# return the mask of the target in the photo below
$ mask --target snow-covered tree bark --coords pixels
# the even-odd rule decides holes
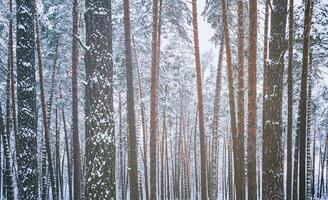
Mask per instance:
[[[86,43],[87,49],[85,54],[86,86],[86,99],[85,103],[86,125],[86,178],[85,193],[87,199],[115,199],[115,190],[116,185],[115,180],[115,138],[113,112],[113,71],[112,48],[112,32],[111,9],[111,1],[101,0],[86,0],[85,4],[86,8],[85,18],[86,26]]]
[[[50,182],[52,190],[52,196],[53,200],[55,200],[58,198],[56,193],[57,189],[56,188],[55,177],[54,173],[55,173],[53,165],[52,155],[50,143],[50,137],[48,119],[47,109],[46,105],[45,92],[44,81],[44,77],[43,73],[44,73],[41,49],[41,42],[39,26],[39,18],[38,11],[36,11],[35,25],[36,35],[37,58],[38,62],[38,68],[40,83],[40,94],[42,113],[43,126],[45,143],[46,150],[46,154],[48,161],[48,165],[50,177]]]
[[[16,53],[17,67],[17,86],[18,116],[18,133],[16,137],[16,151],[18,170],[17,172],[18,178],[19,198],[23,200],[37,199],[38,195],[38,170],[37,147],[37,121],[36,98],[35,66],[35,38],[34,23],[35,7],[34,0],[16,0],[17,13],[16,11],[17,29],[16,33],[17,41]]]
[[[293,170],[292,165],[293,161],[292,156],[292,139],[293,117],[293,43],[294,37],[293,39],[294,29],[294,0],[289,0],[289,14],[288,19],[289,27],[288,46],[289,44],[288,55],[288,78],[287,76],[288,81],[288,85],[287,92],[288,100],[287,133],[287,172],[286,195],[287,199],[291,199],[292,197],[292,174]]]
[[[213,154],[210,164],[210,175],[209,179],[210,181],[209,185],[210,189],[209,196],[210,199],[217,199],[218,195],[218,165],[219,161],[218,160],[219,138],[219,121],[220,105],[221,93],[222,71],[222,62],[223,58],[224,42],[224,38],[222,37],[220,45],[219,55],[218,62],[216,78],[215,93],[213,117],[213,128],[212,132],[213,140],[211,146],[212,152],[212,156]]]
[[[299,137],[299,163],[300,161],[299,168],[299,179],[298,190],[300,199],[306,199],[306,164],[307,160],[306,155],[306,151],[307,147],[306,143],[307,137],[307,109],[308,87],[308,76],[309,54],[309,45],[311,25],[311,12],[312,0],[307,0],[306,3],[304,17],[303,45],[302,58],[302,68],[301,83],[301,87],[299,105],[299,111],[297,126],[297,130],[296,132]]]
[[[285,35],[287,8],[287,1],[283,0],[276,0],[271,3],[272,7],[271,16],[271,29],[269,47],[269,60],[267,72],[264,76],[267,76],[267,93],[265,94],[264,105],[264,110],[263,147],[263,185],[262,189],[263,199],[284,199],[284,175],[283,171],[284,163],[284,153],[282,143],[283,128],[282,119],[282,98],[284,62],[285,42]]]

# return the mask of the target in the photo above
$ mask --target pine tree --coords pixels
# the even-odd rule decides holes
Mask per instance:
[[[11,73],[13,66],[13,54],[12,50],[13,46],[12,29],[12,25],[11,23],[9,28],[8,47],[8,66],[6,84],[6,120],[5,131],[0,135],[2,138],[3,147],[4,155],[4,164],[3,187],[3,193],[5,197],[5,198],[9,200],[14,199],[14,190],[12,173],[11,154],[10,142],[11,134],[11,94],[10,96],[11,88]],[[2,115],[1,111],[0,115]]]
[[[114,199],[116,187],[115,180],[115,138],[113,112],[113,80],[112,39],[111,2],[103,0],[88,0],[85,2],[86,10],[85,16],[86,28],[86,43],[87,47],[85,55],[86,85],[86,100],[85,104],[86,124],[86,181],[85,190],[87,199]]]
[[[73,154],[73,182],[74,200],[79,200],[81,197],[81,175],[82,171],[81,164],[81,158],[79,130],[79,120],[78,115],[79,117],[78,100],[78,87],[77,83],[78,75],[78,62],[79,58],[78,41],[78,0],[73,0],[72,17],[73,18],[72,23],[73,28],[72,31],[72,61],[71,65],[72,83],[72,90],[71,88],[72,94],[72,132]]]
[[[256,200],[257,198],[256,163],[256,154],[257,150],[256,146],[257,124],[257,63],[256,65],[257,57],[257,0],[249,0],[249,25],[248,29],[249,35],[248,43],[249,47],[248,66],[248,140],[247,144],[248,150],[247,170],[248,178],[248,199]]]
[[[306,199],[306,161],[307,160],[306,155],[306,151],[307,147],[306,146],[307,134],[306,130],[307,126],[307,111],[308,81],[309,49],[309,45],[311,25],[311,10],[312,2],[311,0],[307,0],[306,5],[304,17],[303,45],[302,64],[301,87],[299,105],[299,114],[297,128],[297,132],[296,132],[299,137],[299,160],[300,164],[299,171],[299,181],[298,190],[300,199]]]
[[[15,104],[11,104],[11,98],[15,98],[10,94],[13,93],[14,95],[14,87],[13,80],[14,82],[13,74],[14,66],[13,43],[13,20],[12,16],[13,12],[12,6],[13,8],[12,0],[9,0],[9,11],[11,16],[9,17],[8,38],[8,51],[7,66],[8,66],[7,70],[6,89],[6,121],[5,130],[1,131],[0,137],[2,138],[3,147],[4,155],[4,164],[3,187],[3,191],[5,198],[9,200],[14,199],[14,187],[13,183],[12,164],[14,161],[11,155],[10,141],[11,135],[11,126],[14,122],[14,132],[16,136],[17,131],[16,120],[16,116],[15,114],[12,122],[11,115],[11,111],[16,112],[14,108]],[[1,120],[0,118],[1,123],[3,123],[2,118],[2,113],[0,109]],[[4,123],[1,127],[0,129],[4,128]]]
[[[61,110],[61,111],[63,123],[64,136],[65,142],[66,158],[67,162],[67,166],[68,182],[68,192],[69,200],[71,200],[73,199],[72,178],[72,171],[71,160],[70,151],[71,153],[69,146],[68,136],[67,129],[66,121],[64,109]]]
[[[50,177],[50,181],[52,190],[52,198],[55,200],[59,197],[57,197],[57,192],[55,180],[55,173],[53,165],[52,155],[50,143],[50,135],[49,130],[50,130],[48,122],[48,117],[46,103],[45,94],[43,68],[43,64],[41,52],[41,42],[39,26],[39,18],[38,11],[36,11],[35,27],[36,33],[36,44],[37,50],[38,68],[40,83],[40,93],[42,112],[43,126],[45,142],[46,152],[48,161],[48,165]]]
[[[282,142],[283,129],[282,124],[282,100],[283,78],[285,44],[285,32],[287,8],[287,1],[283,0],[277,0],[272,2],[272,6],[273,8],[271,14],[271,29],[269,47],[269,56],[270,62],[268,65],[265,76],[267,76],[267,92],[265,93],[264,106],[263,150],[263,185],[262,189],[263,199],[277,198],[282,200],[284,197],[284,176],[283,172],[284,160],[284,156]]]
[[[288,82],[287,94],[288,98],[288,103],[287,136],[287,180],[286,187],[287,199],[291,199],[292,197],[292,161],[293,163],[292,154],[292,138],[293,116],[293,45],[294,23],[294,13],[293,15],[294,9],[293,10],[294,4],[294,0],[289,0],[289,17],[288,15],[289,21],[289,35],[288,40],[289,38],[288,46],[289,44],[288,57],[288,78],[287,76]]]
[[[202,200],[207,200],[207,176],[206,178],[207,173],[207,169],[206,165],[207,161],[206,155],[207,155],[206,151],[205,140],[204,114],[203,96],[202,81],[202,72],[200,59],[199,40],[198,32],[197,11],[197,0],[192,0],[192,22],[193,28],[194,44],[195,66],[197,84],[197,94],[199,118],[199,128],[200,148],[201,170],[201,188]]]
[[[244,114],[245,106],[244,89],[245,91],[244,84],[244,18],[244,5],[243,0],[239,0],[237,3],[238,11],[237,10],[238,32],[238,51],[237,55],[238,59],[238,70],[237,77],[238,81],[237,83],[238,87],[237,96],[237,130],[236,137],[234,140],[234,150],[235,164],[234,168],[236,189],[236,198],[241,200],[245,199],[245,175],[244,152],[244,137],[245,125]],[[248,79],[254,78],[253,76]]]
[[[137,136],[134,102],[133,74],[132,65],[132,56],[131,49],[132,51],[131,42],[131,33],[129,0],[124,0],[124,18],[125,52],[126,75],[127,85],[127,112],[128,118],[129,150],[129,162],[130,190],[130,194],[135,200],[139,200],[138,175],[138,152],[136,134]]]
[[[238,181],[241,180],[241,176],[245,176],[244,175],[239,168],[242,164],[244,161],[244,157],[240,154],[242,146],[241,148],[239,141],[240,139],[237,132],[236,122],[235,103],[234,88],[233,90],[234,85],[233,76],[232,57],[230,39],[228,19],[227,10],[227,5],[226,0],[221,0],[222,8],[223,19],[224,29],[224,37],[226,49],[227,69],[229,98],[230,120],[230,126],[232,138],[232,142],[234,166],[235,176],[234,176],[236,184],[238,184],[241,188],[240,184],[242,184]],[[235,194],[234,193],[233,188],[229,188],[229,193]],[[238,195],[237,193],[237,200],[239,197],[239,195],[244,195],[239,193]]]
[[[210,191],[209,198],[212,199],[217,199],[218,195],[218,190],[217,192],[218,184],[218,166],[219,160],[218,160],[219,138],[219,130],[218,132],[219,127],[218,123],[219,119],[220,107],[221,92],[222,72],[222,64],[223,56],[224,42],[224,38],[222,37],[220,46],[218,64],[216,78],[215,93],[213,117],[213,127],[212,136],[213,134],[212,148],[211,146],[213,157],[212,155],[210,170]]]
[[[150,108],[150,142],[151,140],[150,147],[150,200],[157,200],[157,183],[156,163],[157,161],[156,156],[157,150],[156,152],[157,146],[157,128],[158,124],[157,119],[157,101],[158,79],[158,63],[157,59],[158,53],[157,51],[158,45],[158,0],[152,0],[152,25],[151,58],[151,85]]]
[[[17,172],[18,178],[19,198],[24,200],[35,199],[38,197],[38,170],[37,147],[37,121],[36,98],[35,66],[35,42],[34,21],[35,9],[34,0],[17,0],[16,3],[17,10],[16,14],[17,28],[16,34],[17,40],[16,54],[17,66],[17,80],[18,122],[18,133],[16,139],[16,151],[18,170]]]

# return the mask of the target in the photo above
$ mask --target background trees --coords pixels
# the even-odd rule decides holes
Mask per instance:
[[[294,9],[288,9],[285,1],[208,1],[163,0],[157,2],[150,0],[114,1],[92,0],[80,1],[52,0],[13,2],[13,8],[18,8],[17,21],[12,18],[14,14],[5,0],[0,0],[0,45],[5,48],[0,48],[0,88],[4,131],[2,131],[0,173],[1,198],[14,199],[32,199],[37,195],[44,199],[81,199],[96,198],[137,199],[244,199],[246,189],[249,199],[282,198],[285,178],[289,180],[287,194],[291,198],[318,196],[324,198],[327,194],[326,166],[327,117],[327,39],[327,3],[318,0],[313,1],[311,29],[309,33],[308,76],[302,73],[304,50],[304,20],[305,2],[295,2]],[[33,158],[32,174],[22,173],[26,166],[22,161],[23,153],[31,150],[33,154],[24,154],[24,158]],[[204,24],[200,12],[213,29],[213,35],[204,34]],[[28,130],[33,142],[26,143],[19,137]],[[212,37],[213,46],[202,47],[206,36]],[[298,137],[306,147],[298,157]],[[39,75],[35,75],[34,56],[37,56]],[[289,64],[287,69],[287,43],[292,50],[288,55]],[[297,192],[305,187],[303,180],[307,180],[306,193]],[[30,183],[32,179],[21,179],[33,174],[35,184]],[[288,43],[285,37],[287,22],[289,30]],[[30,23],[28,28],[21,26],[27,19]],[[302,116],[297,130],[297,115]],[[16,114],[27,117],[15,120]],[[153,9],[159,13],[153,20]],[[28,6],[28,12],[18,5]],[[79,51],[85,54],[84,58],[78,56]],[[297,107],[302,107],[302,112],[298,112]],[[23,182],[30,187],[22,187]],[[294,183],[290,178],[294,174]],[[291,193],[292,185],[296,189]]]

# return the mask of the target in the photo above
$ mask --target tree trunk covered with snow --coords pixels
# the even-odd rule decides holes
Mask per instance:
[[[34,0],[16,0],[17,8],[16,18],[17,22],[17,29],[16,33],[17,43],[16,51],[17,69],[17,89],[18,111],[18,133],[16,137],[16,151],[18,170],[17,172],[18,178],[19,198],[24,200],[35,199],[38,197],[38,170],[37,147],[37,121],[36,98],[35,66],[35,40],[34,23],[35,7]]]
[[[86,10],[85,16],[86,26],[86,45],[87,47],[85,55],[86,85],[86,99],[85,103],[86,125],[86,182],[85,189],[86,199],[115,199],[115,138],[113,112],[113,78],[112,41],[111,1],[99,0],[85,0]]]
[[[302,68],[301,83],[301,87],[299,105],[299,111],[297,126],[297,130],[296,132],[299,137],[299,157],[300,155],[299,164],[299,179],[298,190],[300,199],[305,199],[306,197],[306,166],[307,159],[306,156],[307,144],[306,146],[307,134],[307,113],[308,83],[308,76],[309,54],[309,45],[311,25],[311,11],[312,1],[308,0],[306,2],[304,18],[303,44],[302,59]]]
[[[291,199],[292,197],[292,176],[293,170],[292,165],[293,161],[292,154],[292,142],[293,114],[293,43],[294,37],[293,39],[294,29],[294,0],[289,0],[289,17],[288,15],[289,21],[289,30],[288,43],[289,47],[288,52],[288,67],[287,71],[288,75],[287,79],[288,83],[287,90],[288,106],[287,127],[287,172],[286,195],[287,199]]]
[[[36,14],[35,22],[36,38],[37,54],[38,64],[38,68],[40,84],[40,95],[42,112],[42,116],[44,135],[46,152],[46,156],[48,160],[48,166],[50,177],[50,182],[52,190],[52,198],[53,200],[57,200],[58,197],[56,192],[57,192],[55,180],[55,171],[53,165],[52,155],[50,143],[50,131],[48,120],[48,116],[47,112],[45,92],[44,81],[44,73],[41,49],[41,42],[39,24],[39,16],[40,15]],[[37,10],[36,13],[38,12]]]
[[[215,94],[214,100],[213,119],[213,125],[212,136],[213,138],[211,146],[212,152],[212,156],[213,154],[210,164],[210,173],[209,181],[210,179],[209,185],[210,189],[209,190],[209,198],[212,199],[217,199],[218,195],[218,167],[219,159],[218,161],[219,147],[219,120],[220,106],[221,92],[222,86],[221,88],[222,76],[222,62],[223,58],[224,42],[224,38],[222,37],[221,39],[220,46],[216,77]]]
[[[264,76],[268,76],[267,82],[268,86],[264,101],[264,111],[263,148],[263,185],[262,189],[263,199],[284,199],[284,175],[283,171],[284,163],[284,154],[282,142],[283,129],[282,118],[282,103],[283,81],[284,63],[285,41],[286,16],[287,14],[287,1],[283,0],[274,0],[272,3],[270,40],[269,45],[269,57],[270,61],[268,64],[268,68]]]

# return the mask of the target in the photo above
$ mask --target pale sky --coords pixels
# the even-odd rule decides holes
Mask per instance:
[[[213,34],[213,31],[210,25],[205,20],[204,22],[204,17],[200,15],[203,12],[205,5],[206,0],[198,0],[198,22],[199,28],[198,26],[199,32],[199,39],[200,51],[203,52],[210,51],[211,47],[213,49],[216,47],[209,41]]]

